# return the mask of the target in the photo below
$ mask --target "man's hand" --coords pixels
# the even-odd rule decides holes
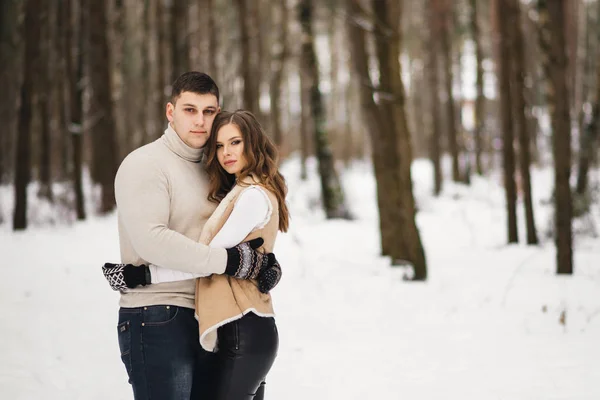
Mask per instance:
[[[144,286],[151,283],[151,276],[149,267],[145,265],[135,266],[132,264],[121,264],[105,263],[102,268],[103,273],[109,284],[113,290],[123,290],[127,288],[134,288],[140,285]]]
[[[274,253],[268,253],[267,256],[269,260],[268,267],[260,272],[257,279],[258,283],[258,287],[260,292],[265,294],[271,291],[279,282],[281,278],[282,273],[281,268],[275,257]]]

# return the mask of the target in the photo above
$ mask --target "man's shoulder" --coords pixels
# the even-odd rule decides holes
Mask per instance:
[[[127,155],[121,163],[117,172],[117,181],[121,177],[126,177],[145,175],[153,175],[161,171],[165,172],[163,166],[165,159],[165,155],[161,146],[160,139],[135,149]]]
[[[121,164],[121,168],[133,166],[139,164],[145,165],[157,163],[161,160],[162,151],[162,147],[159,139],[138,148],[129,153],[124,159]]]

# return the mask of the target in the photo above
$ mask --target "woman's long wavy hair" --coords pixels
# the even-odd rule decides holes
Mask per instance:
[[[236,181],[236,177],[226,172],[221,166],[217,157],[217,138],[219,130],[224,126],[231,124],[235,125],[241,132],[244,148],[243,152],[247,163],[240,173],[239,182],[250,175],[254,175],[260,182],[256,182],[271,191],[277,198],[279,210],[279,230],[283,232],[287,231],[289,224],[289,212],[285,200],[287,188],[284,178],[278,170],[278,163],[279,155],[276,147],[252,113],[242,110],[238,110],[233,112],[223,111],[216,116],[213,123],[210,135],[205,148],[205,160],[206,168],[209,178],[209,201],[220,202],[233,187]]]

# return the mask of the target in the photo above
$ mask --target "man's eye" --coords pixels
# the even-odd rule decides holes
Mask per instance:
[[[212,115],[216,112],[213,110],[206,110],[203,112],[207,115]]]
[[[196,110],[192,108],[185,108],[184,110],[187,112],[193,112]]]

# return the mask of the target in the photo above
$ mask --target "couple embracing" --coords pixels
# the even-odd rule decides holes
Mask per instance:
[[[289,219],[285,198],[287,190],[285,182],[278,170],[278,152],[254,116],[246,111],[220,111],[218,86],[207,74],[189,71],[177,78],[172,87],[172,96],[166,108],[168,127],[159,139],[130,153],[121,164],[115,180],[121,259],[122,264],[104,264],[103,271],[112,288],[121,292],[117,332],[121,355],[136,399],[181,400],[185,399],[230,400],[264,400],[265,380],[277,354],[278,337],[270,291],[280,280],[281,270],[272,252],[277,232],[287,230]]]

